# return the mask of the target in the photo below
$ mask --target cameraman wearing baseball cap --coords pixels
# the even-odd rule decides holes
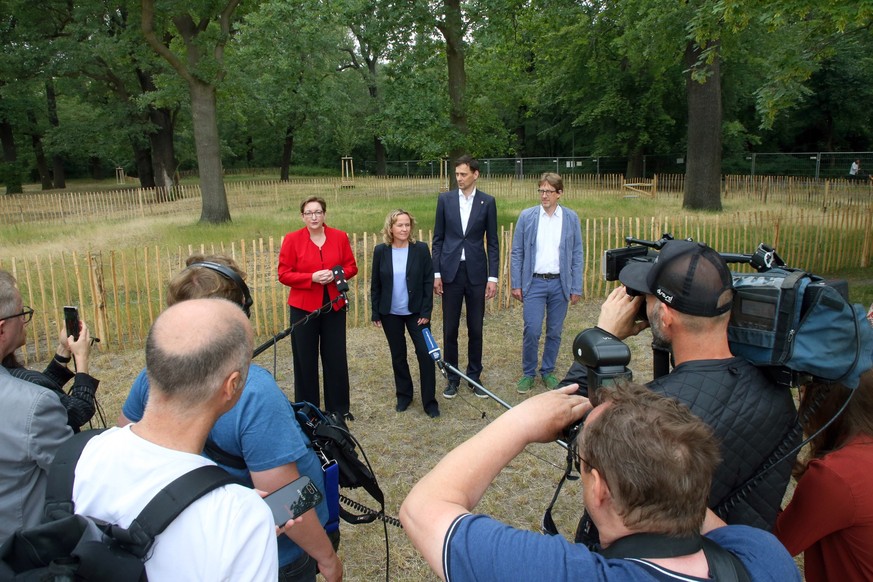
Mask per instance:
[[[790,391],[774,384],[758,368],[731,353],[727,333],[734,293],[731,274],[724,260],[716,251],[702,243],[679,240],[666,242],[654,261],[631,261],[618,273],[622,286],[615,289],[601,307],[598,327],[622,340],[651,326],[655,345],[670,351],[674,367],[671,372],[647,383],[653,391],[673,398],[684,404],[712,428],[720,444],[722,461],[714,475],[708,505],[728,523],[749,525],[768,530],[772,528],[790,477],[793,458],[768,471],[737,495],[736,490],[757,474],[774,457],[782,444],[797,444],[799,434],[790,434],[796,423],[796,411]],[[589,520],[582,519],[576,541],[591,543],[597,542],[597,535]],[[586,382],[584,368],[575,363],[562,383]],[[644,301],[647,321],[636,321]]]

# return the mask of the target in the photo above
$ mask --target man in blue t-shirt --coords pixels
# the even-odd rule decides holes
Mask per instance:
[[[399,511],[404,530],[437,574],[450,581],[525,580],[705,580],[744,569],[750,580],[799,581],[800,576],[792,559],[772,534],[747,526],[728,526],[706,507],[711,477],[719,460],[717,444],[711,430],[682,404],[634,384],[599,389],[596,409],[572,385],[532,397],[495,420],[475,436],[451,452],[412,489]],[[562,538],[513,528],[487,516],[470,514],[495,476],[531,443],[551,441],[588,414],[577,441],[584,504],[600,531],[602,549],[598,554]]]
[[[238,404],[218,419],[209,435],[209,445],[216,447],[228,457],[235,457],[244,461],[245,469],[230,466],[218,458],[214,459],[219,465],[244,483],[265,492],[272,492],[303,475],[308,476],[321,491],[325,490],[321,464],[308,439],[300,428],[291,405],[269,372],[259,366],[251,364],[246,383]],[[315,509],[303,514],[301,522],[288,529],[278,541],[279,582],[308,582],[316,579],[316,567],[328,581],[342,580],[343,568],[332,542],[324,530],[328,517],[327,503],[324,499]],[[241,305],[247,313],[252,301],[244,281],[245,275],[231,258],[221,255],[204,256],[194,255],[187,260],[188,267],[171,280],[168,286],[168,305],[200,297],[221,297]],[[149,395],[149,378],[144,369],[136,379],[125,402],[118,422],[120,426],[141,420]]]

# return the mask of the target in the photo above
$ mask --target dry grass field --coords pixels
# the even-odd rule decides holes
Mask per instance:
[[[395,517],[405,496],[413,484],[445,454],[504,411],[494,400],[476,398],[466,389],[451,401],[438,397],[443,415],[436,420],[425,416],[418,398],[406,412],[395,413],[394,386],[387,343],[381,330],[367,325],[349,329],[348,338],[352,411],[357,419],[350,426],[369,459],[386,497],[386,513]],[[262,208],[234,209],[235,224],[217,227],[195,226],[196,209],[185,201],[186,211],[166,216],[72,224],[17,225],[0,238],[0,257],[28,256],[74,249],[122,249],[134,246],[218,240],[239,240],[241,235],[232,229],[245,230],[245,237],[279,235],[290,227],[297,228],[290,205],[266,217]],[[566,452],[556,444],[532,445],[497,478],[477,509],[516,526],[536,530],[564,469]],[[345,579],[352,582],[386,579],[401,581],[431,580],[436,578],[397,526],[387,525],[387,545],[391,564],[386,563],[385,529],[379,522],[363,525],[343,524],[340,553],[345,565]],[[514,385],[519,376],[522,327],[520,304],[514,303],[510,309],[490,309],[486,316],[483,385],[514,406],[527,396],[518,395]],[[142,349],[102,351],[98,347],[92,361],[92,373],[101,380],[98,396],[107,424],[114,424],[133,379],[145,364]],[[401,203],[429,222],[434,202],[429,198],[394,200],[349,196],[348,205],[336,214],[346,222],[334,225],[352,231],[366,227],[361,224]],[[578,332],[596,323],[600,299],[590,299],[570,308],[564,327],[563,342],[556,372],[561,376],[570,365],[572,340]],[[274,372],[280,387],[293,399],[290,343],[287,339],[258,357],[255,362]],[[578,481],[567,483],[553,514],[560,530],[570,538],[583,507]],[[646,332],[628,342],[633,354],[631,365],[636,379],[645,382],[651,378],[650,334]],[[638,201],[617,201],[599,212],[606,217],[616,215],[615,206],[638,216],[644,211],[634,209]],[[503,205],[507,223],[514,219],[518,209],[533,202],[520,199]],[[593,199],[575,200],[571,197],[567,202],[590,215],[599,202]],[[654,212],[664,211],[682,217],[677,201],[659,201]],[[441,339],[440,303],[436,302],[433,325],[435,338]],[[347,496],[373,506],[364,493],[344,491]],[[860,271],[861,286],[870,289],[869,268]],[[461,364],[464,368],[466,339],[461,337]],[[30,360],[29,366],[38,369],[46,362]],[[417,377],[415,358],[410,356],[413,378]],[[545,390],[540,383],[531,394]],[[438,392],[445,385],[438,377]]]

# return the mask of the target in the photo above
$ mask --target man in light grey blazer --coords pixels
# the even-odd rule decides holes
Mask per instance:
[[[545,386],[550,389],[557,387],[558,381],[554,374],[555,365],[561,342],[561,333],[569,304],[576,304],[582,296],[583,266],[583,252],[580,221],[575,212],[557,203],[563,193],[563,181],[559,174],[548,172],[541,176],[538,189],[541,204],[522,211],[518,219],[511,252],[511,293],[514,298],[523,302],[523,316],[524,322],[522,356],[523,374],[517,385],[518,393],[527,393],[534,385],[537,371],[538,349],[544,318],[546,322],[546,335],[541,365],[539,371]]]
[[[73,434],[67,423],[67,413],[56,393],[49,389],[12,377],[5,367],[0,366],[0,467],[0,543],[18,529],[38,525],[42,516],[48,469],[60,445]],[[0,361],[26,343],[26,326],[34,311],[22,305],[22,299],[14,278],[7,271],[0,271]]]

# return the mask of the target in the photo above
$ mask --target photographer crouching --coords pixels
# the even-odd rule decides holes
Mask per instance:
[[[694,579],[800,581],[796,565],[775,537],[756,528],[726,525],[707,508],[707,490],[718,459],[718,446],[709,428],[676,401],[653,393],[640,385],[620,384],[599,389],[596,409],[570,386],[535,396],[508,411],[449,454],[412,488],[399,513],[406,533],[434,571],[444,580],[689,580]],[[555,440],[565,428],[588,414],[577,441],[584,504],[601,530],[604,550],[596,554],[580,544],[570,544],[566,539],[513,528],[485,515],[471,514],[495,476],[531,443]]]
[[[674,370],[647,383],[650,389],[685,404],[695,415],[711,427],[720,445],[721,462],[715,471],[707,505],[730,524],[744,524],[771,531],[790,477],[793,458],[787,459],[745,487],[746,482],[755,476],[781,451],[798,443],[796,411],[790,391],[775,384],[756,367],[731,353],[727,333],[733,299],[732,276],[723,258],[714,250],[702,243],[669,239],[654,260],[630,261],[618,274],[624,286],[616,288],[602,305],[597,327],[622,340],[651,326],[655,345],[670,350],[673,360]],[[597,532],[584,517],[575,539],[589,545],[597,542]],[[562,384],[578,383],[587,387],[586,369],[574,362]],[[644,303],[647,321],[636,321]]]

